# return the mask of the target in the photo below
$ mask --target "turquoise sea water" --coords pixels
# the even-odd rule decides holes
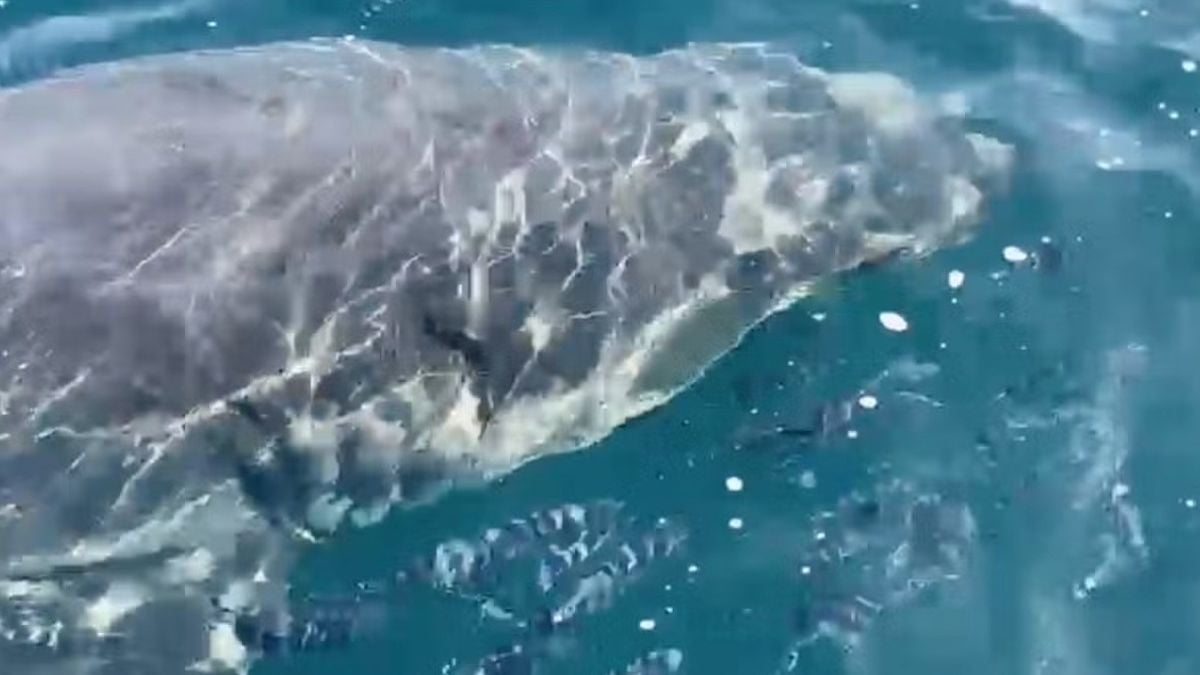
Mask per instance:
[[[1200,9],[1187,2],[1077,2],[661,0],[411,0],[359,3],[212,0],[172,5],[10,0],[0,7],[0,82],[15,84],[79,63],[157,52],[343,34],[410,44],[569,44],[645,53],[697,40],[762,40],[794,50],[807,63],[835,70],[882,70],[904,77],[928,98],[966,109],[972,126],[1015,145],[1018,159],[1012,182],[969,243],[917,260],[900,260],[841,276],[759,328],[680,397],[583,451],[538,460],[493,483],[461,486],[429,504],[399,509],[375,527],[346,531],[303,552],[290,583],[296,601],[345,596],[351,613],[380,612],[380,622],[337,648],[262,659],[253,673],[453,673],[517,647],[521,657],[493,658],[493,673],[673,672],[700,673],[978,673],[1183,675],[1200,672],[1200,545],[1200,351],[1200,212],[1196,200],[1200,115]],[[670,554],[639,555],[636,572],[618,575],[610,598],[561,631],[541,630],[539,618],[559,590],[537,590],[538,561],[521,559],[492,578],[438,592],[414,581],[412,561],[451,539],[477,540],[487,528],[566,504],[594,505],[607,500],[621,503],[616,542],[640,545],[661,517],[685,538]],[[902,313],[910,330],[892,333],[880,326],[880,312]],[[527,613],[502,621],[487,610],[507,602]],[[962,288],[950,288],[951,271],[964,274]]]

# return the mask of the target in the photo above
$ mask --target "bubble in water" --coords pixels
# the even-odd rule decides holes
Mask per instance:
[[[1017,264],[1027,261],[1029,256],[1028,253],[1018,246],[1010,245],[1004,248],[1002,253],[1005,260],[1010,263]]]
[[[879,320],[882,326],[886,329],[893,332],[903,332],[909,329],[909,325],[907,319],[900,314],[892,311],[886,311],[879,314]]]

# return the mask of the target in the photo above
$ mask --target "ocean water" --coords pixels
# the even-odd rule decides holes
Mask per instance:
[[[977,0],[864,1],[682,0],[403,0],[367,3],[204,0],[162,3],[0,0],[0,83],[14,87],[74,65],[151,54],[340,35],[411,45],[581,46],[645,55],[696,41],[764,41],[828,71],[884,71],[904,79],[926,101],[962,116],[967,127],[1015,147],[1012,176],[967,241],[920,257],[902,257],[823,279],[809,296],[758,326],[683,393],[584,449],[537,459],[491,480],[465,481],[420,504],[399,504],[377,525],[344,528],[319,543],[296,548],[286,588],[295,621],[286,645],[268,644],[245,622],[236,631],[255,673],[768,673],[1182,675],[1200,672],[1200,446],[1200,183],[1200,8],[1186,1]],[[0,663],[0,674],[58,672],[51,660]],[[161,672],[152,660],[126,659],[118,672]],[[906,331],[885,328],[888,312],[904,316]],[[125,644],[125,651],[154,653],[154,645]]]

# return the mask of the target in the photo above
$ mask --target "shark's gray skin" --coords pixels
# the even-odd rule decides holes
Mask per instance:
[[[927,110],[903,84],[887,75],[829,75],[756,45],[696,45],[654,56],[486,47],[460,50],[404,48],[360,41],[313,41],[225,51],[176,54],[91,66],[0,94],[0,580],[0,594],[27,600],[34,583],[45,603],[78,608],[101,633],[135,610],[99,615],[93,605],[117,579],[133,579],[141,598],[181,587],[219,592],[232,577],[269,576],[286,560],[275,535],[327,532],[347,513],[362,523],[378,518],[389,504],[418,497],[431,476],[501,473],[537,455],[581,447],[668,399],[753,326],[829,275],[905,249],[920,254],[964,238],[979,218],[983,195],[1004,178],[1009,150]],[[214,655],[229,636],[213,629]],[[217,667],[238,655],[217,655],[205,665]]]

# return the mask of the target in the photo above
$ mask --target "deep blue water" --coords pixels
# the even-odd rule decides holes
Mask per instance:
[[[492,484],[462,486],[430,504],[397,510],[378,526],[345,532],[303,554],[291,582],[295,598],[344,593],[382,604],[386,623],[339,648],[262,660],[254,673],[437,673],[451,661],[463,667],[515,643],[535,658],[497,673],[616,673],[653,650],[678,649],[686,673],[776,673],[793,664],[800,673],[1186,674],[1199,672],[1200,530],[1200,473],[1200,211],[1196,203],[1200,75],[1184,64],[1200,46],[1200,9],[1185,2],[1045,2],[1042,9],[975,0],[870,1],[662,0],[411,0],[359,3],[210,0],[171,17],[145,15],[147,4],[11,0],[0,11],[0,81],[10,84],[47,75],[60,66],[154,52],[343,34],[410,44],[570,44],[646,53],[697,40],[767,40],[831,70],[882,70],[902,76],[932,100],[943,95],[967,104],[972,125],[1017,146],[1019,160],[1009,191],[994,202],[973,241],[919,260],[902,260],[832,279],[796,307],[771,319],[677,399],[585,451],[541,459]],[[480,602],[532,584],[537,571],[508,572],[469,597],[393,580],[413,559],[452,537],[477,538],[486,528],[556,506],[618,500],[636,538],[662,516],[688,533],[681,551],[641,562],[638,574],[620,580],[612,604],[589,613],[563,634],[538,633],[536,592],[524,627],[482,616]],[[101,29],[25,32],[54,14],[93,17]],[[904,314],[912,328],[900,334],[883,330],[877,316],[886,310]],[[1001,253],[1016,245],[1032,257],[1012,264]],[[372,600],[359,584],[384,584],[385,598]],[[947,287],[950,270],[966,273],[961,290]],[[864,392],[879,402],[870,410],[857,401]],[[744,490],[727,490],[729,476],[740,477]]]

